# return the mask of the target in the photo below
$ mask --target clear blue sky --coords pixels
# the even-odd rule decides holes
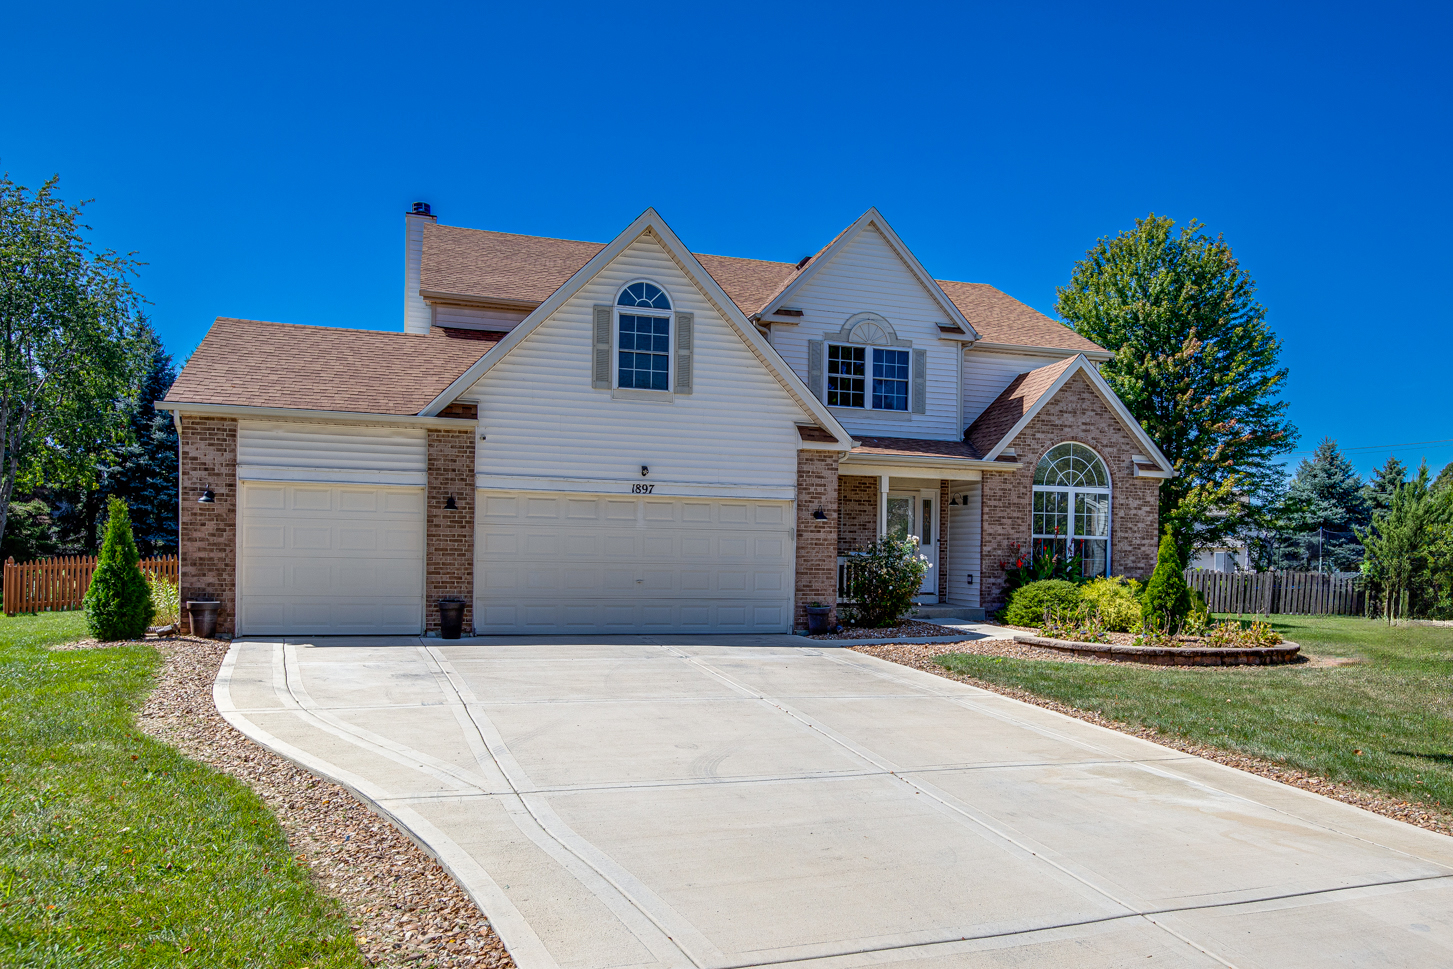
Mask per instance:
[[[89,216],[101,242],[147,260],[141,283],[167,347],[184,359],[217,315],[387,330],[402,327],[402,212],[422,198],[450,225],[605,241],[650,205],[697,251],[789,261],[814,251],[870,205],[877,205],[934,275],[990,283],[1052,315],[1055,291],[1090,244],[1152,211],[1222,231],[1257,281],[1292,374],[1286,393],[1306,451],[1327,434],[1349,447],[1362,472],[1384,461],[1390,444],[1453,439],[1450,159],[1450,9],[1445,5],[1123,5],[693,4],[116,5],[9,4],[1,72],[0,167],[30,186],[59,171],[66,198],[96,197]],[[1406,463],[1453,461],[1453,442],[1397,450]]]

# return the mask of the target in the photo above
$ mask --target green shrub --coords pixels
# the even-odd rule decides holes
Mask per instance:
[[[1142,603],[1142,621],[1145,626],[1164,631],[1172,635],[1178,632],[1192,608],[1191,592],[1184,579],[1182,563],[1175,547],[1171,531],[1167,528],[1160,543],[1156,567],[1146,587]]]
[[[139,555],[132,534],[127,504],[113,496],[108,503],[109,517],[102,546],[90,587],[83,601],[87,624],[93,637],[103,642],[143,638],[155,612],[146,578],[138,565]]]
[[[849,556],[849,594],[855,604],[846,611],[850,624],[861,627],[876,628],[895,623],[912,608],[914,599],[919,593],[928,565],[926,557],[921,554],[917,538],[895,539],[889,535]]]
[[[178,623],[180,619],[180,609],[179,590],[177,584],[163,577],[147,575],[150,598],[154,609],[154,624],[162,626]]]
[[[1097,614],[1105,630],[1113,632],[1133,632],[1141,620],[1140,583],[1122,576],[1095,579],[1080,588],[1082,598]]]
[[[1003,620],[1010,625],[1038,627],[1045,622],[1045,616],[1047,609],[1053,615],[1069,615],[1075,613],[1081,602],[1080,588],[1070,581],[1052,579],[1032,582],[1020,587],[1012,592],[1003,613]]]

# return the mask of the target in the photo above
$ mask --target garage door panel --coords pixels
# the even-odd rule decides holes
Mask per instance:
[[[481,494],[477,554],[476,628],[482,633],[543,633],[592,630],[781,632],[789,629],[791,610],[792,545],[789,502],[648,497],[643,498]]]
[[[416,634],[422,631],[424,538],[423,488],[258,484],[243,482],[242,542],[238,615],[241,634]]]

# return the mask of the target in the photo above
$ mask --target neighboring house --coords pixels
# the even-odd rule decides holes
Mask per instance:
[[[1196,570],[1226,572],[1251,571],[1249,551],[1245,543],[1239,540],[1232,539],[1220,545],[1198,549],[1193,553],[1189,567]]]
[[[886,533],[919,535],[932,566],[919,598],[976,613],[1003,601],[1003,564],[1018,546],[1075,542],[1095,570],[1148,576],[1157,550],[1157,488],[1172,468],[1097,373],[1103,349],[986,284],[935,281],[874,209],[814,256],[792,264],[691,253],[652,209],[606,245],[440,226],[422,203],[406,217],[405,332],[391,333],[218,319],[161,405],[176,415],[181,437],[181,595],[222,600],[221,631],[236,634],[414,633],[438,629],[436,599],[466,599],[466,625],[484,634],[598,632],[781,632],[803,623],[805,604],[837,600],[841,557]]]

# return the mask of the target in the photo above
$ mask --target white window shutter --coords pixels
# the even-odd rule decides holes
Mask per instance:
[[[676,333],[675,394],[690,395],[693,388],[694,314],[687,312],[676,312],[675,317]]]
[[[824,363],[825,345],[823,340],[808,341],[809,373],[808,386],[813,395],[820,400],[825,400],[824,387]]]
[[[912,352],[912,372],[911,409],[912,413],[921,414],[926,413],[926,384],[927,380],[926,365],[926,350],[915,348]]]
[[[612,342],[613,307],[609,305],[594,305],[593,310],[593,362],[592,385],[594,389],[611,389],[611,374],[610,357]]]

